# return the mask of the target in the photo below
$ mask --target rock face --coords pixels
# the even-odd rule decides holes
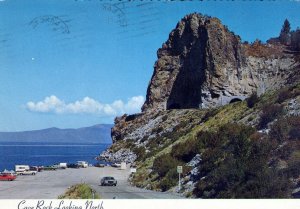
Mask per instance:
[[[277,88],[284,84],[291,70],[295,64],[294,59],[290,56],[280,53],[278,49],[273,49],[271,45],[262,47],[268,52],[264,57],[251,53],[254,50],[246,44],[242,44],[240,38],[228,30],[227,27],[221,24],[220,20],[199,14],[192,14],[186,16],[179,22],[174,30],[170,33],[169,38],[157,52],[158,59],[154,67],[154,72],[147,90],[147,94],[146,101],[142,108],[143,112],[172,109],[201,108],[220,106],[238,100],[242,100],[249,96],[251,93],[256,91],[260,94],[269,89]]]
[[[169,38],[157,52],[158,58],[155,64],[153,74],[147,90],[146,100],[142,108],[142,113],[133,115],[124,115],[115,119],[115,125],[112,129],[111,134],[114,145],[102,154],[101,158],[113,161],[120,160],[133,163],[139,156],[145,155],[156,148],[162,148],[173,143],[172,139],[176,139],[190,131],[193,127],[204,122],[201,108],[217,107],[232,102],[243,100],[254,92],[261,94],[270,89],[276,89],[300,79],[300,66],[295,54],[285,52],[285,46],[278,44],[263,44],[258,41],[252,44],[241,43],[240,37],[229,31],[217,18],[213,18],[199,14],[191,14],[184,17],[170,34]]]

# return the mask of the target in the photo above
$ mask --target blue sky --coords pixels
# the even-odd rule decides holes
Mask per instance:
[[[277,36],[285,18],[289,18],[293,30],[300,25],[299,13],[300,9],[300,2],[284,2],[280,1],[272,2],[216,2],[212,1],[206,2],[122,2],[87,0],[0,0],[0,131],[17,131],[39,129],[51,127],[68,128],[74,128],[93,125],[100,123],[113,123],[114,116],[124,114],[138,112],[144,100],[147,86],[153,72],[153,66],[156,59],[156,51],[167,39],[170,32],[176,25],[179,20],[188,13],[197,12],[217,17],[244,40],[252,42],[257,38],[265,42],[268,38]]]

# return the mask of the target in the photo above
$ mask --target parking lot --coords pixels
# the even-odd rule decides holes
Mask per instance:
[[[53,171],[43,171],[34,176],[18,176],[15,181],[0,181],[0,199],[54,199],[65,192],[70,186],[80,183],[87,183],[100,194],[101,198],[108,199],[142,199],[146,198],[161,199],[172,199],[183,198],[175,194],[155,192],[134,187],[131,186],[127,181],[129,174],[129,169],[125,170],[121,170],[117,168],[109,167],[102,168],[92,167],[87,168],[73,169],[71,168]],[[100,179],[105,176],[113,176],[117,179],[118,183],[116,187],[112,186],[99,186]]]

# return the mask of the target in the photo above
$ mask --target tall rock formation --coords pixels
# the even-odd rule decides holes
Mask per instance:
[[[227,27],[221,24],[219,19],[201,15],[194,13],[186,16],[179,22],[174,30],[170,33],[169,38],[157,52],[158,59],[154,67],[154,72],[147,90],[147,94],[146,101],[142,108],[143,111],[152,111],[172,109],[201,108],[220,106],[236,100],[243,100],[253,92],[257,90],[259,94],[270,88],[277,88],[284,84],[291,69],[295,63],[292,57],[284,55],[279,49],[275,49],[270,45],[263,46],[263,53],[249,45],[241,43],[240,37],[229,31]]]
[[[109,160],[123,160],[129,162],[133,162],[144,147],[146,153],[150,152],[156,142],[160,146],[178,138],[178,131],[184,135],[187,128],[201,123],[201,115],[204,111],[198,109],[219,106],[247,98],[254,92],[261,94],[270,89],[276,89],[299,80],[300,76],[299,54],[293,54],[291,51],[287,52],[286,46],[279,44],[262,44],[259,40],[252,44],[242,43],[240,37],[229,31],[227,27],[221,24],[219,19],[197,14],[191,14],[184,17],[170,34],[168,39],[157,52],[158,58],[155,64],[153,74],[147,90],[146,100],[142,108],[142,113],[134,115],[124,115],[115,119],[115,124],[111,133],[114,144],[112,148],[103,153],[102,157]],[[135,153],[132,147],[136,148]],[[166,142],[159,140],[167,140]]]

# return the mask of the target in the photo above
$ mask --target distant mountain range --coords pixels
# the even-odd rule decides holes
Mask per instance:
[[[111,133],[112,124],[100,124],[89,127],[85,127],[76,129],[60,129],[55,127],[46,129],[29,131],[15,132],[0,132],[0,142],[37,142],[54,143],[52,142],[59,143],[98,143],[109,144],[112,142],[110,133]]]

